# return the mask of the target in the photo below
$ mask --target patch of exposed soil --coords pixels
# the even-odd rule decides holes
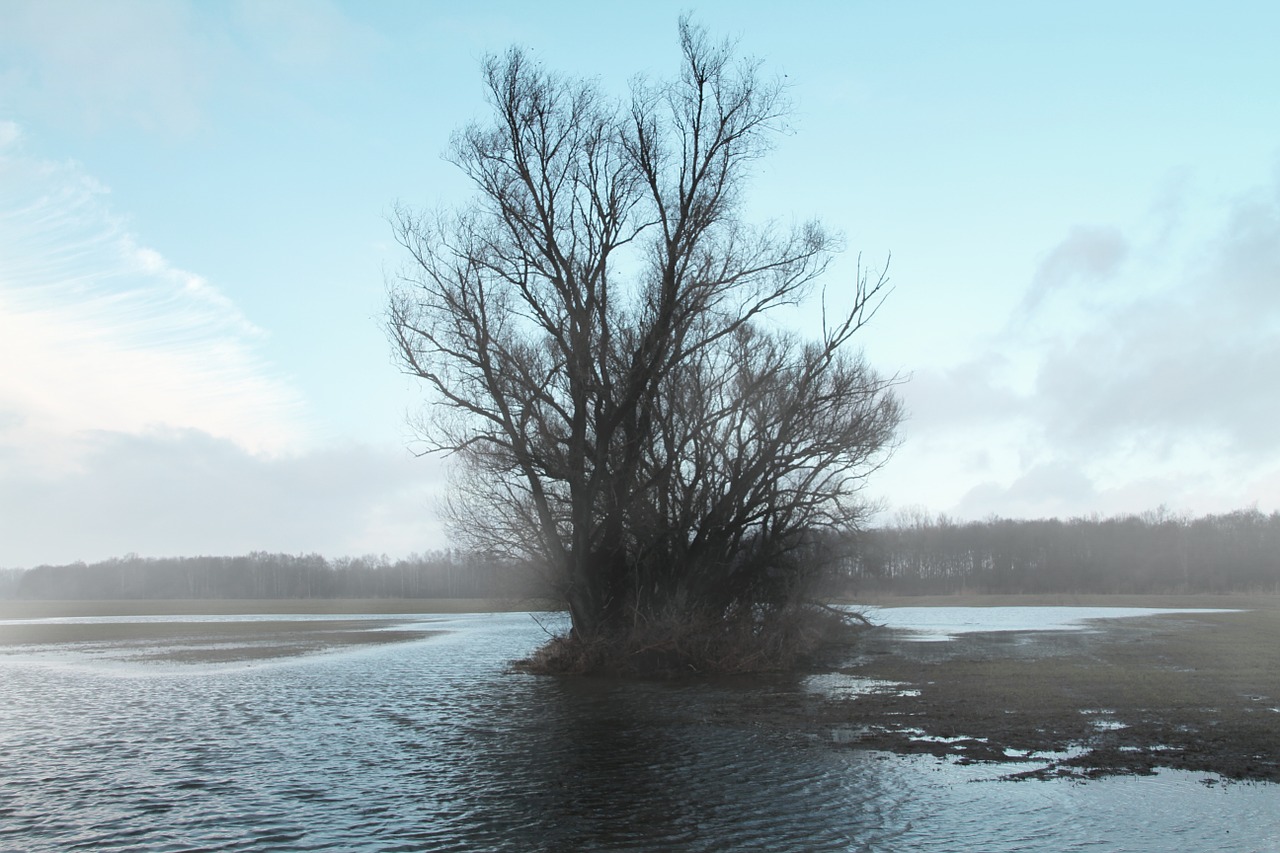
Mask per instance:
[[[1280,611],[1262,610],[1233,613],[1167,615],[1135,619],[1100,620],[1091,632],[1014,632],[964,635],[947,642],[914,642],[907,633],[881,628],[867,631],[830,677],[891,686],[867,691],[811,691],[791,709],[821,734],[854,747],[952,757],[963,762],[1024,762],[1029,769],[1012,777],[1092,776],[1150,772],[1163,767],[1208,772],[1230,779],[1280,782]]]

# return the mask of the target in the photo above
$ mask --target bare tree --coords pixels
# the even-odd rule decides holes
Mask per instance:
[[[434,399],[419,430],[429,450],[458,456],[465,474],[454,508],[455,529],[475,544],[539,559],[558,573],[578,639],[617,638],[638,620],[672,608],[724,617],[785,600],[808,531],[852,525],[859,518],[858,488],[890,443],[901,414],[890,384],[847,350],[886,292],[886,278],[858,273],[845,313],[811,342],[763,326],[768,311],[803,300],[832,257],[837,241],[815,222],[788,229],[748,226],[738,216],[751,162],[766,153],[787,112],[782,87],[761,78],[757,63],[735,59],[731,43],[716,44],[684,19],[679,28],[684,63],[676,81],[635,83],[629,103],[614,103],[593,84],[547,73],[518,48],[483,65],[493,121],[468,127],[453,137],[452,160],[476,184],[476,200],[465,209],[426,214],[399,208],[393,226],[413,261],[390,289],[389,331],[405,370],[426,381]]]

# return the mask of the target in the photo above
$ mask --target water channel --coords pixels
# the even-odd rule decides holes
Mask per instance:
[[[558,626],[542,616],[507,613],[408,617],[403,621],[435,632],[420,639],[313,654],[218,663],[142,662],[99,645],[53,644],[0,653],[0,851],[99,851],[794,850],[887,851],[1280,850],[1280,785],[1221,784],[1201,774],[1171,772],[1098,781],[998,781],[1006,767],[874,753],[810,732],[760,724],[740,709],[805,685],[797,681],[664,684],[542,678],[509,673],[506,664],[530,651]],[[1027,616],[989,607],[986,615],[930,608],[928,614],[878,614],[937,638]],[[1086,613],[1057,614],[1068,627]],[[249,617],[202,617],[208,623]]]

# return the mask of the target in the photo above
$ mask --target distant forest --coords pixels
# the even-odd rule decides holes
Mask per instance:
[[[327,560],[319,554],[301,555],[255,552],[244,557],[143,558],[133,555],[90,564],[79,563],[0,572],[0,598],[19,599],[286,599],[329,598],[528,598],[549,596],[549,587],[531,567],[450,552],[439,552],[392,561],[383,555]]]
[[[1033,521],[995,519],[960,524],[922,514],[889,527],[869,530],[859,536],[841,572],[844,593],[886,592],[904,594],[998,593],[1099,593],[1280,592],[1280,512],[1265,515],[1255,509],[1191,519],[1161,511],[1123,517]]]
[[[822,580],[821,589],[827,596],[856,598],[859,594],[1046,593],[1100,593],[1280,592],[1280,514],[1248,510],[1191,519],[1161,511],[1125,517],[1035,521],[998,519],[961,523],[921,513],[890,526],[867,530],[836,548],[841,557]],[[240,557],[143,558],[132,555],[101,562],[0,570],[0,599],[202,599],[380,598],[551,598],[551,587],[535,567],[446,550],[397,560],[373,556],[327,560],[319,555],[293,555],[256,552]]]

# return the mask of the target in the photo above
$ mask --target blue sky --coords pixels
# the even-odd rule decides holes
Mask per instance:
[[[633,74],[668,75],[677,67],[676,19],[683,11],[787,78],[795,104],[793,131],[761,165],[747,201],[752,218],[820,218],[846,235],[849,250],[827,279],[832,294],[849,282],[858,254],[873,267],[890,255],[894,292],[863,341],[873,365],[911,377],[901,390],[910,414],[898,452],[867,489],[887,520],[918,509],[965,518],[1135,513],[1162,505],[1183,513],[1280,508],[1280,159],[1280,7],[1270,3],[842,3],[450,4],[426,2],[0,2],[0,567],[142,555],[280,551],[399,555],[446,545],[433,506],[446,481],[441,463],[412,456],[405,416],[419,403],[418,390],[396,371],[380,327],[386,273],[402,263],[385,217],[392,204],[456,204],[469,189],[442,157],[452,130],[484,114],[479,61],[518,42],[561,71],[592,76],[621,96]],[[804,328],[814,317],[800,311],[788,320]]]

